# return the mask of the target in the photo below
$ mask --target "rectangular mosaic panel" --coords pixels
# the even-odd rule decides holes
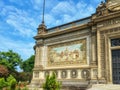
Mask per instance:
[[[55,45],[48,46],[48,66],[54,66],[69,65],[75,65],[77,64],[82,65],[87,64],[87,60],[86,55],[87,57],[86,52],[87,54],[86,50],[87,46],[86,48],[86,39],[80,39],[82,40],[73,41],[59,44]]]

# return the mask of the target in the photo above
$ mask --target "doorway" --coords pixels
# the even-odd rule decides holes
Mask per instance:
[[[112,74],[113,84],[120,84],[120,49],[116,49],[118,50],[112,50]]]

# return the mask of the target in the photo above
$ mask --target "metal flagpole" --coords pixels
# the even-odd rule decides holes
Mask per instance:
[[[45,6],[45,0],[43,2],[43,11],[42,22],[44,25],[44,18]]]

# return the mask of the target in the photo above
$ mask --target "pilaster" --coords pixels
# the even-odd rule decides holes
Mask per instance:
[[[98,78],[101,78],[102,77],[101,74],[102,71],[100,70],[102,69],[101,66],[101,60],[100,55],[101,57],[100,52],[101,50],[100,49],[101,45],[100,47],[100,33],[101,32],[97,31],[97,54],[98,66]]]

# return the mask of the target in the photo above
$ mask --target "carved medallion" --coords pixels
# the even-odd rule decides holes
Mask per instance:
[[[71,76],[72,78],[76,78],[78,75],[78,74],[77,70],[71,70]]]
[[[81,74],[82,78],[87,79],[90,77],[90,71],[86,69],[85,69],[81,71],[83,72]]]
[[[67,71],[63,70],[61,73],[61,77],[64,78],[68,77],[67,76]]]

